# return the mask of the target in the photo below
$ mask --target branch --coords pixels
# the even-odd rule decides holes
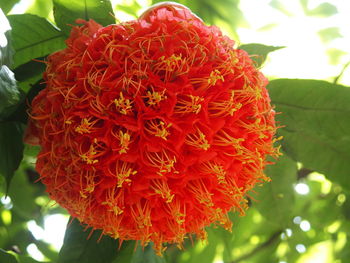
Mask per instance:
[[[284,231],[280,230],[276,232],[269,238],[269,239],[262,243],[246,254],[241,256],[234,260],[229,263],[237,263],[247,259],[253,256],[260,251],[266,248],[275,242],[283,232]]]

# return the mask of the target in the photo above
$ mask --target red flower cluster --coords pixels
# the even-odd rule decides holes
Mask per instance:
[[[243,213],[246,206],[245,194],[256,184],[267,179],[263,172],[266,155],[279,155],[273,146],[275,130],[274,114],[266,88],[267,80],[255,67],[245,51],[234,49],[234,42],[223,35],[218,28],[206,25],[186,8],[176,5],[161,5],[151,9],[135,21],[104,27],[93,21],[77,21],[84,26],[73,28],[65,49],[49,56],[45,76],[46,86],[32,102],[31,117],[27,134],[27,142],[39,144],[41,148],[36,167],[51,198],[68,210],[71,215],[95,229],[102,229],[103,233],[122,240],[140,240],[143,246],[153,240],[158,253],[162,251],[164,242],[181,244],[187,233],[194,233],[202,239],[206,236],[204,228],[212,223],[222,224],[227,230],[232,226],[226,214],[231,210]]]

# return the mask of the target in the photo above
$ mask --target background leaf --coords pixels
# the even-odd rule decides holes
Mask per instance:
[[[16,81],[14,77],[14,73],[5,65],[2,66],[0,66],[0,119],[5,117],[4,116],[9,116],[9,111],[11,111],[12,107],[13,106],[17,104],[21,99],[21,94],[17,88]]]
[[[24,148],[22,139],[23,133],[23,128],[22,124],[15,122],[0,122],[0,172],[6,179],[8,187],[14,174],[14,172],[18,167],[23,156],[23,148]]]
[[[5,14],[6,14],[12,9],[14,5],[18,3],[21,0],[1,0],[0,4],[0,8],[2,9]]]
[[[15,256],[12,255],[1,249],[0,250],[0,259],[2,263],[18,263],[15,257]]]
[[[3,263],[41,263],[29,257],[17,255],[15,256],[1,249],[0,250],[0,262]]]
[[[131,263],[165,263],[165,259],[156,255],[153,248],[151,244],[150,244],[144,248],[142,248],[139,244],[138,246],[136,250],[136,251],[132,257]],[[112,263],[122,262],[121,263],[127,262],[127,261],[126,261],[117,260]]]
[[[20,15],[9,15],[8,18],[12,28],[12,32],[13,48],[15,49],[14,62],[14,68],[35,58],[42,57],[56,51],[64,48],[65,46],[64,42],[65,38],[61,31],[56,28],[45,19],[36,15],[28,14],[22,14]]]
[[[77,0],[53,0],[54,11],[54,15],[56,23],[61,30],[68,36],[71,30],[71,25],[75,25],[75,20],[79,18],[87,20],[92,19],[104,26],[115,23],[115,21],[111,4],[109,0],[83,0],[85,1]]]
[[[122,247],[118,249],[119,246],[118,241],[108,236],[103,236],[99,242],[101,235],[101,231],[96,231],[89,237],[91,229],[84,231],[84,228],[78,220],[74,219],[70,224],[68,224],[64,240],[64,244],[59,254],[57,263],[70,263],[74,262],[95,263],[97,262],[102,263],[121,262],[126,263],[131,261],[132,253],[134,246],[134,242],[123,242]]]
[[[46,67],[45,63],[31,60],[33,61],[28,62],[17,67],[14,71],[17,82],[18,80],[18,85],[20,89],[27,93],[37,81],[41,79],[43,75],[43,73]],[[43,60],[45,58],[39,58],[39,60]]]
[[[320,5],[313,9],[312,10],[308,10],[307,14],[310,15],[325,17],[331,16],[338,13],[338,12],[337,8],[333,5],[329,3],[325,2],[326,3],[321,3]]]
[[[267,46],[262,44],[252,43],[251,44],[247,44],[241,45],[237,48],[245,50],[250,56],[253,61],[255,62],[257,67],[261,67],[261,66],[265,61],[267,57],[268,53],[269,53],[285,47],[273,46]]]
[[[284,136],[283,144],[282,146],[285,152],[295,160],[303,163],[306,168],[323,173],[331,179],[340,183],[345,187],[350,188],[350,182],[348,176],[350,169],[350,137],[349,133],[350,127],[350,88],[344,86],[332,84],[324,81],[314,80],[281,79],[271,81],[268,87],[271,98],[273,103],[276,107],[276,111],[282,113],[277,115],[278,122],[285,127],[278,130],[279,134]]]
[[[288,156],[284,155],[279,157],[275,164],[266,166],[265,173],[272,179],[271,182],[266,183],[262,186],[255,189],[257,193],[256,196],[257,201],[253,204],[258,210],[267,220],[271,224],[281,227],[286,228],[291,221],[293,217],[292,213],[294,205],[294,192],[293,185],[297,178],[297,163],[288,157]]]

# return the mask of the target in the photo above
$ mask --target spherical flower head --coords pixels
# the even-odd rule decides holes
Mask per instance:
[[[35,98],[32,103],[26,141],[42,147],[35,166],[51,198],[68,210],[71,215],[94,229],[101,229],[104,234],[123,240],[139,240],[142,246],[154,241],[156,250],[161,254],[164,243],[175,243],[181,245],[187,234],[195,234],[203,240],[206,236],[205,227],[213,223],[230,229],[231,223],[227,215],[229,211],[237,211],[243,214],[246,207],[246,194],[254,185],[268,179],[263,172],[267,155],[277,156],[278,152],[273,146],[275,131],[274,114],[266,88],[267,80],[256,68],[246,52],[234,48],[234,41],[223,35],[218,28],[206,25],[186,8],[180,5],[164,4],[149,9],[137,20],[104,27],[93,21],[76,21],[83,26],[73,27],[65,49],[48,56],[45,77],[46,87]]]

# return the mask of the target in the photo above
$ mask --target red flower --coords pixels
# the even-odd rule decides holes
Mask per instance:
[[[36,166],[51,198],[68,210],[71,215],[95,229],[102,229],[103,233],[122,240],[140,240],[143,246],[152,240],[160,254],[164,242],[181,244],[187,233],[194,233],[201,238],[207,236],[203,228],[212,223],[219,224],[230,230],[231,224],[227,216],[228,211],[238,211],[243,214],[246,207],[245,195],[254,185],[267,179],[263,172],[266,155],[277,155],[278,151],[273,148],[275,129],[274,114],[266,88],[267,80],[255,67],[245,51],[232,48],[235,42],[222,35],[218,28],[206,25],[187,9],[179,5],[160,5],[151,9],[135,21],[103,27],[93,21],[78,20],[83,26],[73,28],[65,49],[49,56],[45,74],[46,88],[33,100],[27,138],[27,142],[38,143],[41,147]]]

